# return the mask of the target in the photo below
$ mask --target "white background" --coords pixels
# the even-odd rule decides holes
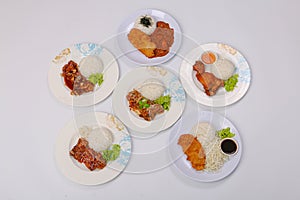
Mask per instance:
[[[133,1],[94,1],[90,0],[82,1],[6,1],[0,0],[0,83],[1,103],[0,115],[1,119],[0,172],[0,199],[125,199],[258,199],[299,199],[300,158],[299,147],[300,136],[299,115],[300,108],[299,103],[299,56],[300,50],[299,1],[245,1],[237,0],[217,1],[213,0],[205,1],[167,1],[159,0],[143,1],[139,0]],[[200,44],[215,41],[227,43],[241,51],[249,62],[252,72],[252,83],[246,96],[239,102],[226,108],[226,115],[238,128],[243,138],[244,150],[241,162],[235,173],[222,181],[214,183],[200,183],[190,180],[178,173],[174,167],[170,166],[151,173],[141,174],[124,173],[114,180],[104,185],[90,187],[76,184],[64,178],[56,167],[53,153],[56,138],[64,124],[73,117],[73,110],[57,101],[48,89],[47,78],[50,62],[56,54],[73,43],[84,42],[102,42],[115,35],[119,25],[127,16],[140,9],[156,8],[170,13],[180,24],[184,34],[192,38]],[[97,111],[112,112],[111,97],[96,106]],[[121,75],[135,67],[120,63]],[[173,60],[166,64],[171,66],[177,72],[181,64]]]

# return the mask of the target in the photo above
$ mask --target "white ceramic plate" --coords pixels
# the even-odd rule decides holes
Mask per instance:
[[[185,93],[183,89],[181,84],[176,76],[172,73],[163,68],[159,67],[141,67],[133,70],[129,72],[121,79],[114,92],[112,102],[114,112],[127,127],[138,132],[147,133],[156,133],[165,129],[171,126],[178,120],[182,113],[185,105]],[[140,84],[148,79],[157,79],[166,86],[165,95],[170,94],[171,96],[171,102],[170,109],[161,114],[156,116],[155,119],[149,122],[138,116],[134,112],[130,110],[128,102],[126,98],[127,94]]]
[[[172,129],[169,140],[170,142],[169,149],[171,157],[177,169],[186,176],[194,180],[201,182],[211,182],[220,180],[228,176],[235,170],[239,163],[242,153],[242,149],[243,149],[241,137],[237,129],[228,119],[221,115],[213,112],[206,111],[196,112],[196,111],[183,116]],[[177,143],[180,135],[185,134],[190,132],[194,125],[199,122],[208,122],[212,124],[216,129],[216,130],[220,130],[224,128],[230,127],[231,132],[235,133],[234,139],[238,142],[238,152],[229,159],[219,171],[215,172],[196,171],[191,165],[190,161],[186,160],[186,156],[183,152],[181,147]]]
[[[233,48],[227,45],[219,43],[208,43],[210,44],[205,44],[198,47],[189,52],[184,58],[181,65],[180,70],[180,78],[183,86],[185,90],[193,99],[199,103],[207,106],[218,107],[226,106],[234,103],[241,99],[246,93],[250,85],[251,77],[251,73],[250,68],[246,60],[242,54]],[[202,86],[195,77],[193,70],[193,66],[196,60],[200,60],[201,55],[205,51],[212,51],[217,53],[223,57],[229,59],[235,65],[236,69],[235,73],[239,74],[238,82],[235,89],[231,92],[227,92],[224,88],[220,88],[214,96],[208,96],[206,95]]]
[[[123,54],[125,54],[129,59],[135,63],[143,65],[157,65],[165,62],[172,58],[176,53],[180,47],[182,38],[180,26],[173,17],[166,13],[159,10],[151,9],[143,9],[145,10],[140,10],[134,13],[127,18],[120,26],[118,30],[118,44]],[[174,29],[174,42],[170,49],[170,52],[166,55],[162,57],[154,58],[148,58],[136,49],[129,41],[127,36],[130,31],[133,27],[136,19],[142,15],[147,15],[151,15],[156,21],[163,21],[169,23],[170,27]]]
[[[105,183],[115,178],[123,171],[127,164],[129,160],[131,152],[131,138],[126,128],[117,118],[110,114],[99,112],[95,112],[93,113],[88,113],[81,115],[77,116],[73,119],[67,123],[58,136],[56,141],[55,152],[55,159],[58,167],[64,176],[73,181],[80,184],[87,185],[96,185]],[[85,165],[78,162],[72,157],[69,155],[69,151],[75,146],[80,136],[77,129],[83,126],[104,127],[110,130],[113,134],[113,144],[119,144],[121,147],[121,152],[119,157],[114,161],[110,161],[104,169],[98,170],[90,171]]]
[[[71,46],[63,50],[56,58],[52,60],[50,69],[48,75],[48,81],[49,87],[51,91],[58,100],[65,104],[75,106],[89,106],[98,103],[106,98],[113,90],[117,83],[119,76],[119,71],[118,64],[113,55],[106,49],[97,44],[93,43],[80,43]],[[63,78],[61,75],[63,66],[68,63],[68,61],[72,60],[78,64],[80,63],[81,59],[89,55],[94,55],[99,56],[104,66],[103,76],[104,80],[100,87],[96,86],[94,91],[89,93],[84,94],[79,96],[75,96],[70,94],[70,89],[65,86]]]

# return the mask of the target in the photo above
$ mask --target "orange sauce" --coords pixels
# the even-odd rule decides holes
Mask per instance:
[[[216,61],[216,57],[214,53],[207,51],[208,52],[204,52],[201,56],[201,60],[206,64],[212,64]]]

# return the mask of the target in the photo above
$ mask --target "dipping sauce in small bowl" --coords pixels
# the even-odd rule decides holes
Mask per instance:
[[[237,153],[238,149],[238,145],[236,141],[234,139],[230,138],[226,138],[222,139],[220,143],[220,147],[223,154],[224,153],[226,155],[233,155]]]
[[[205,64],[214,64],[212,63],[216,62],[217,58],[217,54],[213,52],[209,51],[207,51],[203,53],[202,52],[201,59],[204,63]]]

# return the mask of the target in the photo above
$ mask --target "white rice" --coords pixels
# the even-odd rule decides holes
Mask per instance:
[[[98,73],[102,73],[104,69],[103,64],[101,60],[98,56],[91,55],[82,59],[79,64],[79,69],[82,75],[86,77],[87,79],[90,75]]]
[[[136,90],[140,92],[142,95],[143,96],[150,100],[154,100],[158,98],[163,95],[163,94],[165,90],[165,86],[159,80],[155,79],[148,79],[137,87]]]
[[[228,79],[233,75],[235,68],[233,63],[227,59],[223,58],[219,58],[212,66],[211,64],[211,72],[218,78],[223,80],[227,80]]]
[[[113,136],[112,132],[108,129],[104,127],[97,128],[93,129],[91,127],[83,126],[85,127],[81,127],[79,130],[80,135],[88,141],[89,147],[96,151],[96,152],[100,152],[107,149],[112,145],[113,141]]]
[[[215,172],[222,168],[222,167],[229,157],[223,154],[220,149],[220,143],[221,139],[216,135],[216,131],[214,127],[209,123],[205,122],[201,122],[197,124],[192,128],[191,133],[195,135],[200,143],[204,149],[206,156],[206,158],[205,171],[214,172]]]
[[[148,15],[143,15],[138,18],[136,20],[134,24],[134,27],[132,27],[140,30],[148,35],[150,35],[154,32],[156,28],[156,24],[155,21],[152,16]],[[140,22],[143,17],[144,17],[150,18],[150,22],[152,24],[148,27],[146,27],[142,24]]]
[[[212,141],[213,141],[216,136],[216,131],[215,129],[210,123],[206,122],[200,122],[194,126],[191,131],[191,133],[197,137],[198,141],[200,141],[200,142],[203,147],[205,152],[208,152]]]

